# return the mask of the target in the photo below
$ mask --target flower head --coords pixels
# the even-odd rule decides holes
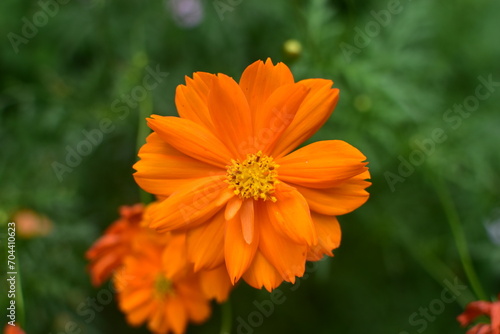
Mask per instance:
[[[19,237],[27,239],[35,237],[44,236],[49,235],[53,228],[53,224],[51,220],[46,216],[29,209],[22,209],[15,213],[12,220],[16,222],[16,232]]]
[[[17,322],[15,325],[6,324],[3,331],[4,334],[25,334],[25,332],[20,326]]]
[[[141,204],[130,206],[121,206],[120,211],[121,217],[108,228],[105,233],[91,248],[86,255],[91,261],[90,268],[93,284],[98,285],[111,276],[116,287],[119,305],[131,325],[147,323],[150,330],[155,333],[183,333],[188,322],[202,322],[210,315],[209,303],[212,298],[221,303],[227,299],[232,286],[224,266],[220,265],[194,272],[193,264],[187,259],[187,233],[159,233],[147,227],[150,216],[148,212],[158,204],[154,202],[145,207]]]
[[[192,79],[186,76],[186,85],[178,86],[175,100],[180,117],[166,117],[155,115],[148,119],[148,124],[154,131],[139,152],[140,160],[135,166],[135,179],[143,189],[165,199],[152,210],[150,227],[163,231],[186,231],[188,259],[194,263],[195,270],[216,268],[224,263],[232,283],[242,278],[254,287],[272,289],[276,287],[284,280],[293,282],[304,273],[306,259],[315,260],[331,253],[340,243],[340,229],[336,216],[350,212],[364,203],[369,198],[365,189],[370,183],[364,155],[351,145],[339,140],[316,142],[292,152],[295,148],[313,135],[328,119],[338,100],[338,89],[332,89],[332,80],[310,79],[296,82],[287,66],[281,63],[274,65],[268,60],[255,62],[246,69],[238,83],[224,74],[195,73]]]
[[[183,235],[175,236],[169,234],[165,236],[150,233],[140,235],[135,241],[133,250],[124,260],[123,266],[114,274],[114,281],[117,291],[119,308],[125,313],[130,324],[137,327],[145,322],[152,333],[162,334],[172,332],[177,334],[185,332],[186,326],[189,321],[197,323],[205,321],[209,316],[211,312],[209,301],[200,282],[200,275],[189,270],[188,262],[183,260],[184,246]]]
[[[481,323],[477,324],[470,328],[467,332],[467,334],[500,334],[500,301],[493,302],[483,301],[475,301],[468,304],[464,312],[457,317],[457,319],[460,323],[464,327],[468,325],[478,317],[483,315],[487,316],[491,318],[491,324]]]

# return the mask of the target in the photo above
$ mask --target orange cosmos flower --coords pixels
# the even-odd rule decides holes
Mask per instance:
[[[4,334],[25,334],[25,331],[21,328],[19,324],[15,323],[17,324],[13,325],[6,324],[3,331]]]
[[[12,220],[16,223],[16,233],[19,237],[27,239],[35,237],[44,236],[49,235],[53,228],[53,224],[51,220],[47,217],[32,210],[26,209],[22,209],[15,213]]]
[[[476,301],[468,304],[464,312],[457,317],[457,319],[460,323],[464,327],[470,324],[473,320],[482,315],[490,316],[491,320],[491,324],[480,323],[475,325],[467,331],[467,334],[500,334],[500,301],[493,302],[481,301]]]
[[[287,66],[281,63],[274,65],[268,60],[255,62],[246,69],[238,83],[224,74],[196,73],[176,90],[176,104],[180,117],[165,117],[154,115],[148,119],[148,124],[154,131],[139,152],[141,160],[135,164],[135,179],[143,189],[165,199],[152,210],[150,227],[161,231],[186,230],[188,258],[194,263],[195,270],[216,268],[225,262],[232,284],[242,277],[252,286],[272,290],[284,280],[293,282],[304,273],[306,259],[317,260],[339,246],[341,229],[335,216],[348,213],[362,205],[369,197],[365,189],[370,183],[364,155],[351,145],[339,140],[317,142],[292,152],[296,147],[309,138],[327,121],[337,102],[339,90],[331,88],[333,81],[321,79],[310,79],[296,82]]]
[[[114,280],[117,292],[119,306],[126,315],[129,323],[135,327],[147,322],[148,329],[154,333],[161,334],[171,332],[184,334],[188,321],[198,323],[205,321],[209,316],[211,311],[209,301],[200,283],[200,275],[192,272],[185,258],[185,236],[169,234],[161,235],[154,233],[141,233],[134,242],[133,252],[124,259],[123,266],[115,273]]]
[[[144,207],[142,204],[136,204],[132,206],[123,206],[119,208],[120,218],[107,228],[102,237],[98,239],[86,253],[86,258],[91,261],[89,268],[93,286],[99,286],[112,275],[111,274],[122,264],[123,259],[130,251],[131,244],[134,238],[140,229],[140,223],[143,219]]]

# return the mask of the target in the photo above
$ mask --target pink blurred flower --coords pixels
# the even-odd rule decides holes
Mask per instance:
[[[189,28],[194,27],[200,24],[203,18],[203,8],[200,0],[168,0],[167,4],[168,8],[171,12],[172,16],[178,25],[182,27]]]

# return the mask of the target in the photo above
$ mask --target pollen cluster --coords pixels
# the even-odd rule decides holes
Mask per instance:
[[[276,197],[272,195],[275,189],[275,185],[279,182],[276,178],[278,165],[274,162],[273,158],[263,154],[260,150],[257,154],[248,154],[246,159],[242,162],[238,160],[232,160],[232,165],[228,166],[227,173],[227,178],[226,182],[229,184],[229,188],[234,189],[234,193],[244,200],[248,198],[276,201]]]
[[[155,291],[158,296],[158,297],[162,298],[166,295],[170,293],[173,293],[172,286],[172,282],[166,278],[163,274],[159,274],[156,279],[155,282]]]

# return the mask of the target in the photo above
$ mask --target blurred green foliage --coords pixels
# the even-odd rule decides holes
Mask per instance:
[[[253,332],[258,333],[464,333],[455,319],[466,303],[476,298],[464,271],[449,222],[458,216],[476,271],[489,299],[500,292],[499,247],[488,235],[485,224],[500,223],[494,211],[500,204],[499,148],[500,138],[500,89],[498,85],[468,113],[447,113],[455,104],[472,103],[481,79],[500,82],[499,2],[490,0],[445,2],[429,1],[305,1],[223,0],[202,2],[202,21],[192,28],[181,25],[187,18],[180,18],[165,1],[61,0],[43,25],[42,2],[5,0],[0,3],[0,30],[2,37],[0,72],[0,221],[4,227],[18,209],[28,208],[49,216],[55,227],[48,236],[17,241],[17,255],[21,266],[27,333],[146,333],[145,329],[130,329],[113,301],[94,314],[88,312],[87,299],[98,297],[102,290],[91,288],[83,253],[117,216],[117,207],[140,201],[140,193],[132,178],[138,132],[148,114],[175,115],[174,88],[195,71],[225,73],[238,79],[244,68],[255,60],[269,58],[289,64],[297,79],[316,77],[332,79],[341,91],[340,102],[327,124],[310,140],[342,139],[359,148],[367,156],[372,175],[371,199],[359,211],[340,218],[344,239],[334,258],[319,262],[296,287],[286,284],[280,287],[284,298]],[[268,292],[251,289],[242,282],[232,294],[233,331],[237,333],[242,320],[249,322],[259,303],[271,300]],[[66,165],[67,154],[86,139],[84,131],[93,133],[108,119],[107,131],[75,166],[56,176],[54,161]],[[127,106],[123,96],[141,84],[148,68],[169,72],[138,106]],[[467,286],[454,303],[444,303],[444,308],[426,318],[420,308],[437,307],[443,289],[457,278]],[[221,308],[215,305],[213,317],[205,325],[189,327],[191,333],[215,333],[220,329]],[[286,40],[295,39],[303,45],[299,57],[282,50]],[[398,171],[402,160],[410,159],[418,162],[403,178]],[[36,15],[40,26],[26,38],[26,20],[32,22]],[[431,140],[428,154],[414,153]],[[442,128],[441,142],[435,142],[432,132]],[[388,183],[388,171],[401,178]],[[2,291],[2,310],[8,300]]]

